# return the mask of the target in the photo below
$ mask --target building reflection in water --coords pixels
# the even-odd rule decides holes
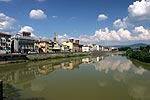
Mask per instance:
[[[82,62],[82,60],[80,59],[74,59],[74,60],[67,62],[65,62],[61,63],[61,67],[66,70],[72,70],[76,68],[79,68],[79,66]]]
[[[76,68],[79,68],[79,66],[82,62],[82,59],[73,59],[73,60],[65,62],[60,63],[56,63],[52,64],[52,63],[44,65],[37,65],[37,63],[35,67],[33,64],[30,68],[23,68],[16,70],[4,71],[0,72],[0,79],[7,83],[10,83],[15,85],[18,84],[16,85],[20,85],[21,88],[26,88],[31,86],[31,81],[35,79],[37,77],[35,76],[47,75],[60,68],[67,70],[72,70]],[[27,64],[26,66],[28,66]]]
[[[99,56],[101,57],[96,57],[92,58],[94,57],[83,58],[82,61],[83,64],[92,64],[100,61],[104,59],[104,56]]]
[[[47,64],[49,65],[44,65],[37,68],[36,71],[36,75],[45,75],[49,74],[49,73],[54,71],[56,69],[51,65],[53,64]]]
[[[124,57],[120,56],[110,56],[106,57],[100,56],[102,57],[89,57],[82,59],[76,59],[64,61],[57,63],[52,63],[48,62],[46,65],[45,62],[41,64],[37,63],[28,64],[23,68],[18,69],[14,70],[4,70],[0,72],[0,79],[1,79],[5,82],[9,83],[21,89],[25,89],[29,88],[33,91],[42,91],[47,88],[49,84],[44,81],[47,80],[43,78],[39,78],[48,75],[54,75],[50,73],[56,72],[58,68],[59,69],[70,70],[79,69],[79,65],[82,63],[87,65],[86,66],[92,65],[92,68],[94,64],[94,67],[96,75],[99,75],[96,79],[100,88],[104,88],[109,85],[109,86],[113,86],[112,82],[114,82],[122,84],[127,87],[128,94],[134,99],[139,100],[150,100],[150,90],[149,83],[150,85],[149,77],[140,77],[143,75],[148,71],[141,66],[140,67],[136,67],[132,62]]]

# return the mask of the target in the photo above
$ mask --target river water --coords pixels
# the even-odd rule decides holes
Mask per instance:
[[[6,85],[4,91],[4,95],[6,98],[6,100],[150,100],[150,73],[149,68],[150,70],[150,64],[146,64],[135,61],[131,61],[124,56],[118,55],[108,55],[110,56],[102,57],[104,56],[96,57],[74,58],[57,60],[53,60],[34,62],[28,62],[0,65],[0,79],[3,80]]]

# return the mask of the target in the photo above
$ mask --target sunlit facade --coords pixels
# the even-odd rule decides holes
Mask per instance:
[[[11,35],[0,32],[0,54],[12,53],[11,52]]]

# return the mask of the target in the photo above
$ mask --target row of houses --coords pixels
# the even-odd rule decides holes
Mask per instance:
[[[68,40],[61,43],[58,43],[56,40],[56,33],[54,33],[54,37],[53,41],[49,39],[46,40],[38,39],[37,40],[32,37],[30,32],[21,32],[23,33],[13,35],[7,34],[0,32],[0,54],[13,53],[43,53],[60,52],[84,52],[97,51],[101,51],[105,50],[103,46],[98,45],[94,44],[82,45],[79,43],[79,40],[71,39]]]

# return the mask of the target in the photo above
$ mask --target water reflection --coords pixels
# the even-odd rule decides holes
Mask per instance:
[[[103,100],[107,99],[107,97],[112,96],[113,93],[117,93],[118,88],[120,92],[124,97],[128,97],[120,100],[124,100],[150,100],[150,79],[149,81],[150,74],[148,70],[143,68],[143,65],[137,66],[133,64],[133,62],[125,57],[117,55],[112,55],[106,57],[102,56],[98,57],[90,57],[74,59],[65,59],[61,61],[49,61],[35,62],[18,64],[18,66],[23,66],[17,69],[15,68],[16,64],[14,65],[8,66],[4,66],[2,71],[1,69],[0,72],[0,79],[2,79],[5,83],[9,83],[13,86],[18,88],[21,89],[21,93],[24,97],[28,96],[30,98],[38,96],[46,98],[46,100],[50,100],[50,98],[57,100],[63,100],[70,99],[74,98],[74,100],[82,98],[87,100],[91,100],[90,97],[93,98],[97,98],[92,100],[98,100],[102,99]],[[114,95],[114,98],[119,97],[118,95]],[[121,99],[108,99],[111,100],[119,100]],[[74,97],[74,94],[76,94],[77,99]],[[107,96],[105,98],[105,95],[109,95]],[[59,96],[61,97],[63,98],[59,98]],[[107,92],[105,91],[108,90]],[[67,97],[69,96],[70,98]]]
[[[130,71],[130,70],[134,72],[136,74],[142,75],[147,71],[141,66],[137,68],[135,65],[133,65],[132,61],[128,60],[124,57],[120,56],[113,56],[111,57],[106,57],[105,59],[98,62],[94,63],[95,69],[100,72],[105,72],[106,74],[113,71],[117,71],[121,73]]]
[[[150,88],[148,88],[145,86],[136,85],[132,87],[129,89],[129,95],[135,100],[150,100]]]
[[[52,63],[41,65],[39,63],[39,65],[35,67],[35,66],[28,68],[26,68],[26,66],[29,66],[29,64],[26,64],[26,65],[25,68],[23,68],[16,70],[8,70],[10,71],[6,70],[5,72],[5,70],[2,72],[0,72],[0,79],[4,81],[4,82],[16,84],[25,83],[23,82],[27,83],[30,82],[30,81],[35,79],[37,76],[46,75],[47,75],[60,68],[64,69],[65,70],[72,70],[78,68],[80,67],[78,66],[82,63],[82,59],[75,59],[68,61],[64,62]]]
[[[141,67],[137,67],[129,60],[125,58],[127,57],[117,56],[108,56],[110,57],[106,57],[105,59],[98,62],[92,64],[96,67],[94,68],[101,73],[103,73],[104,72],[107,76],[107,74],[111,74],[111,75],[116,82],[121,82],[119,83],[123,84],[128,87],[128,93],[130,97],[134,100],[150,100],[150,85],[149,87],[150,82],[148,77],[143,76],[144,74],[148,71],[142,67],[142,65],[139,66]],[[108,80],[107,80],[102,79],[98,80],[98,85],[101,87],[106,87],[108,84],[109,83]],[[136,75],[140,75],[142,76],[144,77],[139,77]]]

